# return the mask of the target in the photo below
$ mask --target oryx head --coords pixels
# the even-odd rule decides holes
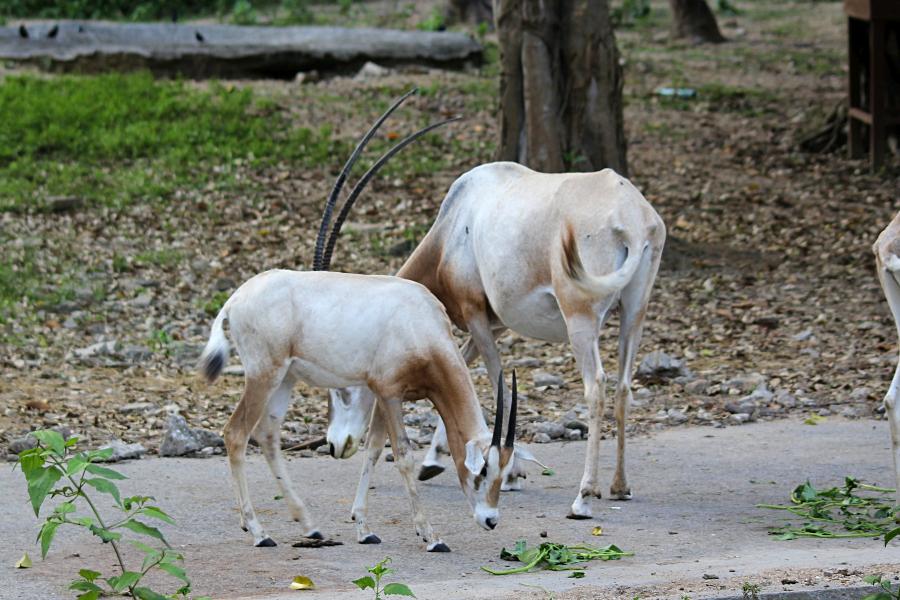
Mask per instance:
[[[462,486],[472,506],[474,519],[484,529],[494,529],[499,521],[498,502],[502,484],[512,468],[516,451],[515,436],[517,405],[517,389],[515,371],[512,378],[512,392],[509,417],[507,421],[506,435],[501,446],[503,421],[503,390],[502,373],[498,385],[497,407],[494,426],[491,439],[481,438],[469,440],[466,444],[465,471],[460,471],[459,475]]]
[[[328,414],[329,424],[326,436],[330,453],[333,458],[349,458],[355,454],[368,426],[372,410],[376,399],[374,393],[365,386],[329,390],[329,407]]]

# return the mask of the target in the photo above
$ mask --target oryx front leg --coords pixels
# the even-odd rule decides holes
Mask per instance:
[[[599,456],[601,425],[604,412],[606,376],[602,368],[598,347],[598,337],[593,323],[582,323],[581,327],[570,335],[571,344],[580,367],[585,389],[585,397],[589,411],[589,425],[587,447],[584,470],[578,494],[567,517],[575,519],[586,519],[592,517],[591,504],[591,497],[602,497],[599,481]],[[573,326],[578,321],[573,319]]]
[[[268,398],[275,385],[272,379],[265,377],[247,377],[243,395],[224,430],[224,439],[230,463],[232,479],[239,508],[242,529],[251,533],[257,547],[276,546],[275,542],[265,533],[255,514],[250,497],[245,473],[246,451],[249,438],[260,419],[266,407]]]
[[[357,538],[359,544],[381,544],[381,539],[370,530],[367,520],[367,498],[372,472],[384,448],[386,436],[386,428],[385,417],[382,411],[380,402],[376,402],[372,413],[366,441],[366,459],[363,466],[356,494],[351,512],[351,518],[356,522]]]
[[[410,502],[417,534],[425,540],[428,552],[448,552],[450,548],[440,540],[425,516],[418,493],[414,476],[414,460],[410,451],[410,443],[403,426],[400,401],[396,399],[385,400],[379,399],[391,444],[394,460],[404,482]]]
[[[900,506],[900,397],[900,363],[898,363],[891,385],[884,399],[886,414],[889,420],[894,464],[896,492],[896,503]]]
[[[288,472],[281,450],[281,424],[291,401],[292,380],[287,377],[270,397],[266,413],[259,421],[254,432],[254,436],[261,448],[271,471],[283,496],[287,502],[292,519],[302,525],[305,536],[316,539],[322,539],[322,535],[314,526],[309,517],[307,508],[300,497],[296,493]]]

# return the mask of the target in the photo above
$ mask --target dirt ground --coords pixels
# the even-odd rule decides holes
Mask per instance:
[[[900,189],[900,163],[895,156],[883,172],[871,175],[865,162],[848,160],[843,152],[815,156],[798,150],[797,138],[820,122],[845,94],[845,27],[839,2],[772,1],[734,2],[741,14],[719,19],[729,43],[702,47],[668,41],[663,2],[650,22],[617,31],[625,67],[629,176],[661,214],[669,229],[666,253],[650,307],[640,356],[657,349],[684,360],[693,378],[638,384],[629,431],[637,433],[673,426],[729,426],[735,422],[724,405],[750,390],[727,382],[757,372],[776,395],[759,406],[758,419],[815,414],[828,418],[880,418],[880,401],[897,360],[897,335],[873,271],[872,241],[895,213]],[[156,448],[165,425],[163,406],[175,404],[193,426],[221,429],[240,393],[241,378],[227,377],[210,388],[194,377],[193,366],[211,322],[203,304],[265,268],[308,268],[321,208],[343,156],[335,156],[333,167],[296,172],[235,166],[235,176],[253,182],[255,194],[237,195],[213,181],[201,189],[181,189],[170,202],[157,208],[137,201],[124,208],[86,207],[69,214],[7,213],[0,215],[4,253],[36,255],[48,287],[75,263],[84,282],[73,300],[37,310],[27,305],[2,328],[0,351],[0,448],[37,426],[67,425],[92,444],[118,438]],[[389,127],[402,132],[442,114],[463,113],[467,119],[444,133],[454,149],[429,174],[404,179],[388,175],[373,183],[339,243],[334,269],[368,273],[392,273],[433,219],[445,191],[459,174],[490,159],[496,132],[496,74],[489,66],[464,72],[402,70],[373,82],[338,76],[315,83],[242,81],[290,112],[299,125],[332,124],[338,137],[356,139],[390,98],[413,84],[429,89]],[[507,335],[500,340],[507,365],[516,363],[526,396],[521,419],[536,421],[579,416],[582,390],[569,347]],[[321,435],[326,421],[325,392],[299,386],[287,443],[297,443]],[[74,351],[113,339],[125,350],[113,355],[81,358]],[[615,374],[615,318],[601,342],[607,373]],[[562,376],[562,388],[534,389],[530,377],[536,369]],[[654,93],[661,86],[694,88],[696,98],[672,101]],[[134,258],[148,248],[178,259],[145,261]],[[490,396],[487,378],[477,369],[475,379],[483,399]],[[151,408],[123,415],[120,406],[140,401]]]

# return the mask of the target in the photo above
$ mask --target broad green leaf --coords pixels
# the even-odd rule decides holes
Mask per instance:
[[[92,590],[92,591],[87,592],[76,597],[76,600],[98,600],[102,595],[101,591]]]
[[[79,569],[79,574],[85,581],[92,582],[102,575],[99,572],[87,569]]]
[[[294,590],[307,590],[315,588],[314,584],[311,579],[305,576],[300,575],[294,577],[289,587]]]
[[[94,464],[88,464],[85,468],[86,471],[92,474],[111,480],[123,480],[128,478],[126,476],[114,470]]]
[[[137,572],[129,571],[124,571],[121,575],[108,578],[106,580],[109,584],[116,592],[120,592],[133,586],[140,581],[142,574]]]
[[[49,550],[53,538],[58,527],[62,523],[51,521],[47,521],[43,525],[40,531],[39,536],[41,547],[41,552],[42,558],[45,558]]]
[[[31,433],[31,435],[38,439],[42,444],[50,449],[54,453],[61,457],[65,456],[65,440],[61,434],[52,430],[39,430]]]
[[[73,435],[72,434],[65,442],[65,447],[67,448],[74,447],[77,443],[79,438],[77,436]]]
[[[20,569],[24,569],[31,568],[33,564],[31,559],[27,553],[27,552],[15,563],[15,568]]]
[[[184,569],[176,565],[167,563],[163,563],[159,565],[160,569],[188,584],[190,583],[188,578]]]
[[[120,493],[116,485],[107,479],[97,478],[93,478],[89,479],[85,479],[84,483],[93,487],[99,492],[111,495],[114,499],[117,505],[122,506],[120,495]]]
[[[56,467],[44,467],[40,471],[34,472],[30,478],[26,475],[28,482],[28,492],[36,516],[39,516],[40,507],[53,487],[62,475]]]
[[[569,576],[569,578],[582,578],[585,576],[585,572],[580,570],[576,571],[573,571]]]
[[[407,585],[400,583],[390,583],[385,586],[382,591],[384,595],[397,595],[402,596],[415,597],[413,593]]]
[[[82,455],[77,455],[70,458],[67,463],[66,470],[66,474],[71,477],[75,477],[85,470],[86,466],[89,464],[86,458]]]
[[[878,574],[868,575],[863,577],[863,581],[867,583],[872,585],[876,585],[880,583],[882,578],[882,574]]]
[[[371,576],[365,576],[351,582],[353,583],[363,590],[370,588],[375,589],[375,582]]]
[[[94,526],[94,522],[93,518],[86,516],[82,517],[77,517],[69,518],[68,520],[81,526],[90,528]]]
[[[157,549],[147,545],[139,541],[135,540],[129,540],[129,543],[140,550],[144,553],[149,555],[150,554],[158,556],[161,552]]]
[[[157,539],[168,545],[162,533],[157,529],[134,519],[130,519],[120,526],[136,533]]]
[[[109,459],[113,455],[114,449],[112,448],[103,448],[105,449],[92,450],[85,453],[85,454],[89,461],[93,462],[98,461],[103,461]]]
[[[96,585],[92,580],[74,580],[70,585],[68,589],[78,591],[87,591],[85,592],[93,591],[102,592],[103,590],[100,586]]]
[[[39,448],[34,448],[20,453],[17,458],[20,467],[27,480],[31,480],[43,468],[45,461]]]
[[[67,501],[60,504],[54,508],[54,513],[60,515],[65,515],[73,512],[77,509],[72,501]]]
[[[174,525],[176,521],[163,511],[157,507],[150,506],[146,506],[139,510],[140,513],[152,518],[166,522],[166,523]]]
[[[134,505],[143,506],[147,501],[154,500],[154,498],[150,496],[131,496],[123,499],[123,504],[125,509],[130,511]]]
[[[133,592],[134,597],[140,600],[169,600],[167,597],[152,590],[148,588],[142,587],[135,587]]]
[[[884,545],[886,546],[896,537],[900,534],[900,526],[890,531],[885,534],[884,539]]]
[[[552,468],[548,467],[547,467],[542,470],[541,475],[544,476],[555,476],[555,472]]]

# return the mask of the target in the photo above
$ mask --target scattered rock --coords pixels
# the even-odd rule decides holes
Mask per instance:
[[[159,412],[159,410],[155,404],[151,402],[133,402],[119,407],[118,412],[125,415],[131,414],[142,413],[146,414],[148,413]]]
[[[354,81],[366,81],[372,79],[385,77],[391,73],[390,69],[382,66],[368,60],[360,69],[354,77]]]
[[[686,393],[694,395],[706,395],[710,386],[710,382],[705,379],[697,379],[685,384],[684,389]]]
[[[144,346],[130,345],[125,347],[121,354],[131,363],[140,363],[150,359],[153,354],[152,350]]]
[[[679,425],[684,423],[689,420],[688,416],[682,411],[673,408],[668,410],[667,415],[667,422],[672,425]]]
[[[780,389],[775,392],[774,401],[783,407],[788,409],[793,408],[797,406],[797,401],[795,397],[786,389]]]
[[[812,329],[806,329],[796,334],[791,338],[793,341],[802,342],[806,341],[813,337],[813,333]]]
[[[552,441],[550,436],[545,433],[535,433],[532,438],[532,443],[548,443]]]
[[[533,374],[533,385],[537,388],[558,388],[563,387],[565,383],[562,377],[543,371],[535,371]]]
[[[849,396],[850,402],[862,402],[866,401],[869,397],[871,393],[870,388],[866,387],[857,387],[852,390]]]
[[[309,71],[302,71],[298,72],[295,76],[294,81],[299,84],[305,84],[318,82],[321,78],[319,72],[316,70],[311,70]]]
[[[570,440],[582,440],[582,434],[581,430],[577,429],[566,429],[564,435],[565,439]]]
[[[730,415],[729,420],[730,423],[738,425],[751,421],[751,415],[746,413],[738,413]]]
[[[201,429],[193,429],[192,432],[197,442],[201,448],[212,447],[210,448],[224,447],[224,438],[217,433],[207,429]]]
[[[228,291],[235,288],[237,284],[233,279],[226,277],[218,277],[214,283],[214,289],[221,292],[224,291]]]
[[[34,449],[38,443],[37,439],[30,434],[13,440],[8,447],[8,452],[13,455],[17,455],[26,450]]]
[[[673,357],[662,351],[657,350],[650,353],[643,358],[637,370],[637,377],[644,381],[660,383],[680,377],[690,377],[691,374],[682,361]]]
[[[223,370],[223,374],[229,376],[236,376],[240,377],[244,376],[245,371],[242,365],[229,365]]]
[[[563,437],[565,434],[565,427],[560,423],[548,421],[542,421],[544,422],[539,422],[532,425],[532,431],[538,434],[546,434],[551,439],[557,439]]]
[[[189,428],[185,419],[181,415],[173,414],[168,417],[167,430],[159,449],[159,456],[183,456],[198,451],[203,447],[199,442],[194,432]]]
[[[74,350],[75,357],[83,360],[101,356],[111,356],[116,354],[119,347],[117,340],[110,340],[96,343],[84,348]]]
[[[511,361],[511,365],[518,367],[534,368],[542,366],[544,363],[544,361],[536,358],[530,357],[522,357]]]
[[[119,439],[113,439],[99,447],[100,450],[110,448],[114,451],[111,456],[103,462],[115,462],[132,459],[139,459],[148,451],[145,447],[139,443],[128,444]]]
[[[581,432],[583,437],[587,437],[586,436],[589,430],[589,426],[582,421],[575,419],[565,421],[564,426],[567,429],[575,429]]]
[[[732,389],[740,393],[747,394],[764,385],[767,381],[766,377],[759,373],[752,373],[733,377],[724,384],[726,391],[730,393]]]

